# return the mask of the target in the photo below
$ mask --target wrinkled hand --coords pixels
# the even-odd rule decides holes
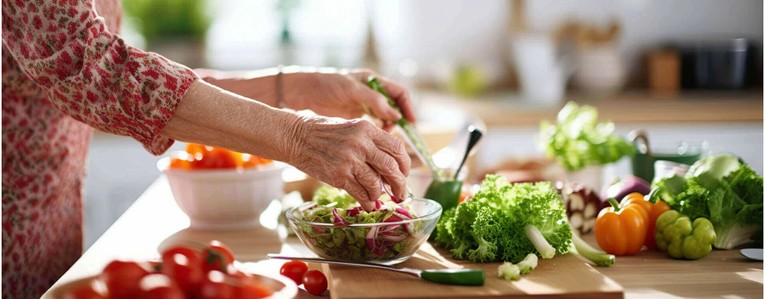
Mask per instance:
[[[289,163],[310,175],[335,187],[344,189],[359,202],[365,210],[370,211],[374,209],[376,201],[382,193],[381,180],[389,184],[394,195],[400,198],[406,198],[406,177],[409,171],[411,161],[406,152],[403,141],[377,127],[369,121],[360,119],[347,120],[338,118],[306,117],[296,124],[294,137],[290,141]]]
[[[366,113],[383,121],[383,128],[388,131],[401,116],[399,112],[390,107],[385,97],[370,88],[366,84],[367,79],[372,75],[376,76],[391,98],[400,107],[404,117],[414,123],[415,117],[407,89],[398,84],[379,76],[368,70],[357,70],[359,71],[328,73],[311,73],[309,77],[293,82],[299,87],[294,89],[287,86],[285,88],[298,94],[288,96],[299,101],[302,106],[324,116],[340,117],[348,119],[360,117]]]

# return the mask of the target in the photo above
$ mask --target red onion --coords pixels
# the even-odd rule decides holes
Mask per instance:
[[[412,217],[409,211],[401,207],[396,207],[395,211],[398,213],[403,215],[406,216],[407,219],[411,219]]]
[[[371,250],[369,251],[374,251],[376,248],[375,240],[377,237],[377,232],[378,228],[376,227],[371,227],[365,238],[367,245],[367,247]]]
[[[361,208],[358,206],[347,210],[347,215],[353,217],[358,216],[360,213]]]
[[[336,208],[332,211],[334,218],[334,224],[338,226],[346,226],[348,225],[344,220],[338,213]]]
[[[382,180],[381,181],[381,187],[388,196],[389,194],[389,196],[393,202],[397,203],[401,203],[403,200],[400,199],[393,195],[391,191],[388,190]]]
[[[600,205],[602,201],[595,191],[577,183],[569,183],[557,182],[555,186],[558,191],[561,195],[565,206],[569,222],[573,229],[577,229],[582,235],[593,231],[595,221],[600,210]]]

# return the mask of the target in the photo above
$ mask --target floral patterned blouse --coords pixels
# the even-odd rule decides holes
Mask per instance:
[[[174,142],[160,134],[187,90],[198,77],[191,70],[153,53],[148,53],[129,46],[116,34],[120,23],[120,0],[2,0],[2,294],[2,298],[39,298],[82,254],[83,214],[82,195],[87,149],[93,127],[103,131],[133,137],[153,154],[160,154]]]

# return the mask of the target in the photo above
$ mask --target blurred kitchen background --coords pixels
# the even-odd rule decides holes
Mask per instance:
[[[542,119],[554,120],[559,109],[569,100],[598,107],[601,119],[614,121],[617,133],[626,137],[632,130],[643,129],[654,146],[675,146],[679,141],[703,146],[705,153],[729,152],[738,155],[761,174],[763,169],[762,82],[763,1],[757,0],[588,0],[584,1],[522,0],[421,0],[415,1],[357,0],[123,0],[125,19],[121,34],[129,44],[161,54],[194,68],[249,70],[284,65],[326,66],[348,68],[369,67],[410,87],[420,120],[418,125],[430,147],[437,151],[450,144],[467,123],[485,128],[487,134],[470,166],[473,174],[497,170],[510,172],[535,167],[544,155],[536,141]],[[86,247],[90,246],[159,175],[154,158],[131,139],[97,132],[92,141],[86,188]],[[630,173],[630,162],[626,159],[607,167],[608,174]],[[171,150],[183,149],[184,144],[177,142]]]

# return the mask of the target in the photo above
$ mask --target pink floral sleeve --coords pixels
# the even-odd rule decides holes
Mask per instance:
[[[148,53],[127,45],[120,37],[108,31],[103,18],[97,15],[92,0],[50,0],[46,1],[2,0],[2,41],[26,75],[47,92],[49,101],[58,109],[78,120],[101,130],[120,135],[130,136],[142,143],[147,150],[154,154],[162,154],[174,141],[159,134],[174,113],[178,104],[189,87],[197,78],[194,72],[155,53]]]

